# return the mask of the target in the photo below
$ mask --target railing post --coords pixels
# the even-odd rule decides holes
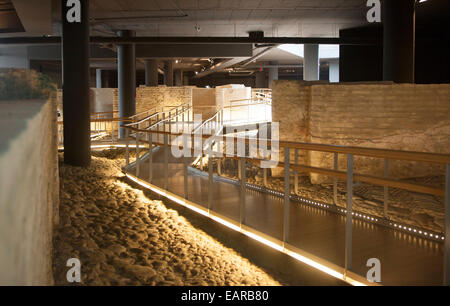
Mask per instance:
[[[298,171],[294,171],[294,191],[296,195],[298,192]],[[298,164],[298,149],[295,149],[294,152],[294,163],[297,164]]]
[[[148,180],[150,184],[152,182],[153,172],[153,148],[152,139],[152,135],[151,130],[148,134],[149,150],[149,178]]]
[[[216,161],[218,161],[217,164],[217,171],[219,176],[223,175],[222,174],[222,159],[220,158]]]
[[[164,141],[164,189],[167,190],[168,188],[168,156],[169,152],[168,145],[168,135],[166,134],[163,135]]]
[[[283,232],[283,244],[287,243],[289,240],[290,217],[290,149],[286,147],[284,149],[284,209]]]
[[[126,145],[126,166],[128,169],[129,163],[129,131],[126,127],[125,129],[125,133]]]
[[[111,122],[111,139],[113,143],[114,141],[114,116],[112,115],[113,116]]]
[[[212,152],[212,141],[209,145],[208,165],[208,210],[212,210],[213,208],[213,171]]]
[[[185,106],[182,106],[182,118],[181,116],[182,122],[182,129],[184,132],[185,128]]]
[[[388,218],[388,210],[389,192],[389,188],[388,186],[384,186],[384,217],[387,218]],[[386,158],[384,161],[384,178],[388,178],[389,174],[389,160]]]
[[[267,178],[267,174],[268,170],[267,168],[263,168],[263,181],[264,187],[268,188],[267,187],[268,185]]]
[[[352,266],[352,208],[353,186],[353,170],[354,158],[353,154],[348,154],[347,157],[347,203],[346,212],[345,243],[345,273],[350,270],[351,270]]]
[[[240,158],[238,161],[238,179],[241,180],[242,178],[242,164],[241,166],[242,162]]]
[[[178,133],[178,120],[179,122],[178,117],[178,108],[176,108],[176,133]]]
[[[136,176],[139,176],[140,172],[140,165],[139,156],[140,152],[139,143],[140,134],[138,131],[136,134]]]
[[[183,159],[184,177],[184,197],[187,201],[188,199],[188,157],[183,155]],[[188,144],[188,135],[184,133],[183,136],[183,148],[187,148]],[[185,151],[187,151],[186,149]]]
[[[445,198],[444,202],[445,216],[444,218],[445,226],[444,256],[444,286],[450,286],[450,162],[446,165]]]
[[[337,183],[338,181],[337,177],[334,177],[333,180],[333,199],[334,205],[336,205],[338,204],[337,195]],[[338,169],[338,161],[339,161],[338,157],[338,153],[334,153],[334,170],[337,171]]]
[[[245,171],[246,163],[245,157],[243,157],[238,161],[240,161],[239,165],[241,170],[241,177],[240,179],[241,183],[240,204],[240,224],[241,226],[246,223],[245,216],[246,194],[246,175]]]
[[[162,116],[162,128],[164,133],[166,131],[165,124],[166,124],[165,119],[165,114],[163,111]],[[164,135],[162,135],[162,138],[164,142]]]

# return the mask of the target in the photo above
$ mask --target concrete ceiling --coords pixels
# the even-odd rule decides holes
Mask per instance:
[[[288,36],[293,37],[338,37],[339,29],[365,23],[366,5],[366,0],[136,0],[132,1],[122,0],[91,0],[91,16],[93,20],[93,30],[106,35],[117,29],[131,29],[137,31],[137,35],[145,36],[247,36],[248,31],[264,31],[265,36],[276,37]]]
[[[127,29],[136,31],[136,36],[208,36],[247,37],[249,31],[264,31],[265,37],[338,37],[340,29],[367,24],[366,17],[366,0],[90,0],[91,36],[115,36],[117,30]],[[15,10],[26,31],[19,33],[0,33],[0,37],[9,36],[23,36],[60,35],[61,0],[3,0],[7,5],[14,4]],[[190,46],[186,45],[182,48],[162,45],[157,47],[153,46],[140,46],[139,58],[161,58],[184,59],[177,68],[191,70],[208,66],[208,62],[200,61],[195,57],[222,58],[224,63],[233,63],[240,60],[244,61],[252,58],[252,53],[243,56],[241,49],[231,53],[231,47],[211,46],[202,48],[203,53],[198,53],[198,46]],[[421,4],[417,12],[418,20],[440,20],[436,15],[441,15],[450,2],[446,0],[431,0]],[[278,60],[278,64],[299,64],[303,59],[277,48],[273,48],[247,67]],[[106,65],[115,66],[114,60],[103,58],[97,58],[99,66]],[[227,50],[227,55],[222,50]]]

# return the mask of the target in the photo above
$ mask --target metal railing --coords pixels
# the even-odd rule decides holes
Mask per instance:
[[[118,141],[118,129],[121,122],[130,122],[134,120],[128,117],[122,118],[113,117],[118,113],[116,112],[97,112],[90,114],[90,128],[91,132],[90,136],[92,141],[107,142],[111,142],[113,143]],[[58,127],[58,144],[59,146],[63,145],[64,141],[64,120],[57,121]]]
[[[246,137],[227,136],[210,134],[201,137],[208,140],[209,165],[208,170],[208,203],[207,210],[195,203],[188,202],[194,209],[216,220],[227,223],[230,227],[256,235],[273,247],[288,254],[304,254],[301,256],[314,256],[301,250],[290,244],[290,200],[299,196],[292,195],[290,180],[292,173],[294,177],[294,191],[298,190],[298,176],[299,172],[325,175],[333,178],[333,203],[329,204],[316,201],[304,201],[310,204],[341,214],[345,217],[345,254],[344,267],[337,267],[331,263],[321,260],[328,267],[333,266],[335,270],[342,274],[344,279],[349,278],[356,279],[361,277],[352,272],[353,227],[352,222],[354,218],[388,227],[414,235],[444,243],[444,285],[450,285],[450,154],[440,154],[393,150],[295,142],[279,141],[279,148],[284,150],[284,162],[279,162],[277,166],[284,168],[284,209],[282,225],[282,240],[268,236],[253,228],[247,227],[245,211],[246,199],[245,195],[249,185],[246,181],[246,164],[250,163],[257,166],[263,162],[272,160],[272,153],[266,152],[262,156],[253,156],[246,154],[251,152],[251,146],[264,140],[268,145],[267,150],[271,149],[271,139],[253,139]],[[389,207],[388,188],[395,188],[442,197],[444,197],[444,232],[440,233],[418,229],[413,226],[401,224],[390,220],[388,216]],[[213,171],[212,162],[214,158],[219,160],[217,169],[218,175],[221,175],[221,163],[225,158],[237,159],[239,163],[239,181],[241,188],[239,203],[240,209],[239,220],[230,219],[214,211],[213,202]],[[389,160],[398,160],[441,164],[445,166],[445,185],[443,189],[425,185],[415,184],[389,178]],[[161,146],[164,150],[164,190],[168,192],[168,157],[169,147],[173,145],[180,146],[179,142],[172,144],[169,137],[182,137],[184,146],[188,147],[191,153],[195,151],[192,135],[194,130],[178,130],[174,131],[145,129],[139,129],[130,125],[126,128],[137,134],[142,133],[147,134],[147,140],[150,146]],[[384,186],[384,218],[361,213],[353,210],[353,191],[355,182],[360,182]],[[354,163],[355,156],[379,158],[384,160],[385,174],[381,177],[359,174],[355,172]],[[334,155],[333,169],[310,166],[298,163],[299,150],[307,152],[315,151],[330,153]],[[225,146],[229,140],[235,145],[241,141],[247,145],[244,157],[233,154],[224,156],[224,150],[213,150],[213,139],[215,146]],[[346,204],[344,208],[337,206],[337,180],[346,180]],[[184,186],[184,198],[179,201],[185,204],[189,201],[188,190],[188,166],[185,157]],[[347,166],[345,170],[338,169],[339,154],[347,157]],[[148,183],[152,184],[152,164],[150,155]],[[124,170],[129,172],[130,166],[127,148],[127,160]],[[267,186],[267,168],[263,168],[264,174],[264,185]],[[163,141],[155,141],[152,135],[162,136]],[[135,137],[137,151],[141,138]],[[291,152],[294,152],[294,161],[291,163]],[[139,175],[136,169],[136,181]]]
[[[225,118],[224,121],[226,125],[251,124],[252,123],[269,122],[272,120],[271,111],[272,100],[271,95],[271,90],[267,89],[259,89],[257,90],[253,90],[251,98],[231,100],[223,107],[225,110],[224,114]]]

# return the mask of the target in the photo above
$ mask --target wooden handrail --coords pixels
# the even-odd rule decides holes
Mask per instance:
[[[421,162],[426,162],[442,164],[450,163],[450,154],[432,153],[427,152],[407,151],[386,149],[348,146],[311,143],[306,143],[287,141],[279,141],[279,148],[288,148],[305,150],[310,151],[316,151],[330,153],[351,154],[359,156],[391,159]],[[201,135],[205,139],[216,138],[226,140],[227,137],[210,135]],[[250,139],[245,137],[234,137],[233,139],[237,141],[244,141],[247,145],[250,141]],[[259,138],[254,140],[260,142],[266,142],[269,146],[271,143],[271,139],[261,139]],[[134,131],[150,133],[155,133],[155,131],[136,129],[133,128]],[[178,136],[182,134],[174,134]],[[187,135],[191,135],[189,132]]]
[[[303,143],[280,141],[279,148],[290,148],[331,153],[350,154],[361,156],[401,160],[446,164],[450,163],[450,154],[442,154],[422,152],[407,151],[372,148],[366,148],[347,146],[332,145],[309,143]],[[438,196],[445,196],[445,190],[428,186],[421,185],[404,182],[398,180],[359,174],[355,173],[353,177],[355,181],[396,188],[416,192]],[[347,180],[347,172],[298,164],[290,164],[291,169],[303,172],[320,174],[338,178],[342,180]],[[202,135],[202,139],[220,139],[226,144],[227,138],[231,138],[234,143],[238,143],[238,141],[242,141],[247,144],[250,144],[250,139],[246,137],[229,137],[209,135]],[[138,129],[130,127],[125,127],[136,132],[140,132],[156,134],[166,134],[176,136],[188,135],[192,137],[192,133],[182,133],[184,132],[175,133],[164,131],[155,131]],[[246,157],[246,160],[255,163],[260,163],[263,159]],[[254,139],[251,141],[266,141],[270,144],[271,140],[259,139]],[[277,166],[284,167],[284,162],[278,162]],[[227,158],[240,158],[236,156],[224,156]],[[163,145],[162,143],[154,142],[154,144]],[[180,149],[184,147],[177,144]],[[173,146],[169,142],[168,146]],[[192,153],[194,148],[190,148]],[[148,141],[141,140],[143,143]]]
[[[134,120],[133,120],[128,117],[122,117],[120,118],[107,118],[91,119],[90,122],[114,122],[119,121],[130,122],[134,122]],[[64,121],[57,121],[58,125],[63,125],[64,123]]]
[[[91,112],[90,115],[105,114],[109,114],[118,113],[118,111],[109,111],[107,112]]]
[[[404,182],[398,180],[359,174],[355,173],[354,176],[354,181],[362,182],[382,186],[386,186],[416,192],[438,196],[445,196],[445,190],[433,187],[410,183]],[[346,171],[333,170],[331,169],[315,167],[299,164],[289,164],[290,168],[300,172],[315,173],[338,178],[344,181],[347,180],[347,175]],[[246,157],[246,160],[256,165],[262,161],[268,161],[263,159]],[[169,141],[168,146],[176,146],[183,150],[183,145],[172,145]],[[284,168],[284,162],[279,161],[277,166]],[[170,132],[154,131],[158,134],[170,134]],[[235,156],[224,156],[227,158],[238,159],[241,157]],[[152,141],[152,144],[161,145],[165,144],[156,141]],[[144,138],[139,142],[148,143]],[[191,153],[194,153],[194,148],[190,148]],[[179,133],[177,134],[171,134],[180,136],[184,134]],[[134,139],[136,137],[130,136],[130,138]],[[212,152],[213,154],[217,154],[219,152]]]

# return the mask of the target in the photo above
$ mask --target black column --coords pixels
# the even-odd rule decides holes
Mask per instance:
[[[148,86],[158,86],[158,61],[155,59],[148,59],[150,60],[145,60],[145,85]]]
[[[118,103],[119,113],[119,117],[128,117],[134,115],[136,112],[135,98],[136,90],[136,72],[135,49],[135,44],[121,44],[117,46],[118,62],[118,95],[119,99]],[[135,31],[123,30],[118,32],[118,37],[126,37],[135,36]],[[125,130],[121,128],[119,134],[122,139],[125,135]],[[121,121],[121,125],[125,123]]]
[[[383,13],[382,15],[384,28],[383,55],[383,79],[386,81],[393,81],[399,83],[414,83],[414,69],[415,47],[415,0],[385,0],[383,3]]]
[[[62,43],[63,91],[64,137],[64,162],[71,165],[86,167],[90,165],[91,156],[90,153],[90,109],[89,84],[89,0],[80,0],[81,8],[67,6],[67,0],[62,0]]]
[[[165,64],[164,68],[165,68],[164,74],[164,78],[165,82],[164,82],[166,86],[173,86],[173,61],[171,60],[167,60],[166,62],[165,60]]]

